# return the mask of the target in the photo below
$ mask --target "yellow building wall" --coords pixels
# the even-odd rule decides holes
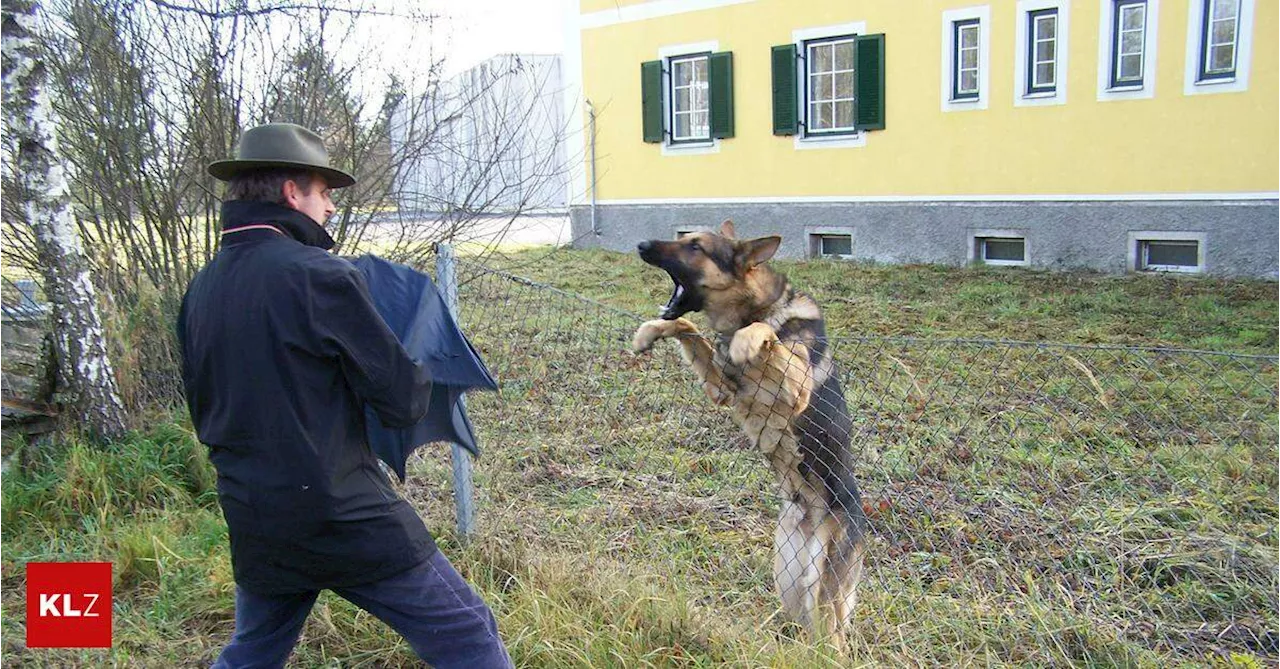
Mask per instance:
[[[644,4],[651,0],[580,0],[579,5],[580,12],[584,14],[601,11],[615,10],[621,7]]]
[[[941,110],[942,15],[945,10],[972,7],[979,3],[951,0],[855,0],[821,1],[759,0],[748,3],[581,30],[583,91],[597,109],[598,198],[607,199],[846,196],[1055,195],[1274,192],[1278,182],[1278,9],[1275,0],[1256,0],[1249,89],[1241,93],[1183,95],[1189,0],[1163,0],[1159,6],[1155,96],[1151,99],[1107,101],[1097,100],[1099,1],[1070,2],[1066,104],[1040,107],[1014,107],[1016,1],[991,1],[989,109],[946,113]],[[865,147],[797,150],[793,138],[772,136],[770,46],[792,42],[792,30],[864,21],[868,32],[886,34],[886,130],[868,132]],[[659,47],[715,40],[734,56],[736,136],[722,141],[716,154],[664,156],[660,145],[642,143],[640,63],[658,58]],[[617,7],[617,3],[583,0],[582,12]]]

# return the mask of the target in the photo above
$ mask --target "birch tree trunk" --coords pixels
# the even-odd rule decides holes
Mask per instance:
[[[26,224],[31,227],[44,279],[45,292],[53,305],[54,337],[58,361],[60,390],[64,395],[64,405],[72,409],[91,433],[106,440],[120,436],[125,431],[125,413],[110,362],[89,268],[70,208],[67,173],[57,151],[53,112],[46,88],[47,72],[33,34],[36,28],[38,3],[33,0],[5,0],[2,15],[2,32],[5,145],[19,191],[5,196],[20,198]]]

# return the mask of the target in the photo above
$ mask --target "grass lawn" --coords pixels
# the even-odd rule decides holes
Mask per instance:
[[[1114,277],[985,269],[778,263],[797,285],[824,304],[854,423],[858,474],[874,528],[847,659],[814,645],[780,617],[769,574],[776,503],[771,475],[722,410],[710,406],[668,342],[642,358],[625,351],[638,314],[651,315],[670,293],[666,276],[624,253],[527,250],[490,262],[538,283],[518,281],[465,264],[460,269],[463,326],[502,384],[502,392],[468,399],[484,452],[476,467],[478,535],[464,546],[454,534],[447,448],[432,444],[413,460],[404,493],[422,512],[447,554],[492,605],[518,667],[788,667],[933,665],[1274,666],[1277,661],[1277,371],[1272,358],[960,341],[969,338],[1224,350],[1272,356],[1276,347],[1276,283],[1182,277]],[[76,444],[47,449],[36,472],[3,477],[3,652],[14,666],[94,666],[113,660],[131,666],[206,666],[231,633],[232,589],[224,532],[202,450],[178,418],[104,451]],[[106,558],[116,563],[116,648],[111,651],[22,651],[23,562]],[[407,647],[387,628],[336,597],[325,595],[309,621],[295,658],[299,666],[415,666]]]

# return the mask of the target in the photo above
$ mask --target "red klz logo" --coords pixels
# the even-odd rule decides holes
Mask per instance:
[[[83,648],[111,646],[112,628],[112,563],[30,563],[26,564],[27,586],[26,609],[27,618],[26,645],[31,648],[74,647]]]

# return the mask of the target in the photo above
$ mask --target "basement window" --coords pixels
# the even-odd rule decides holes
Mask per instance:
[[[1143,271],[1199,272],[1202,268],[1199,240],[1139,240],[1138,254],[1140,264],[1139,269]]]
[[[981,237],[976,239],[975,257],[990,265],[1012,265],[1019,266],[1027,264],[1026,243],[1025,238],[1015,237]]]
[[[810,257],[819,257],[849,259],[853,257],[852,248],[852,234],[831,234],[824,233],[810,235]]]

